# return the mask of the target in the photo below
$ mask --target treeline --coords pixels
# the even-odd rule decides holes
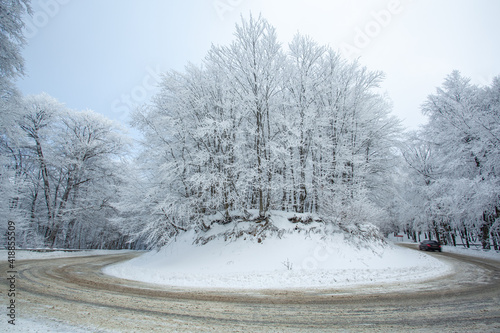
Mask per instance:
[[[422,108],[424,114],[428,116],[429,122],[417,133],[413,133],[407,141],[403,153],[406,169],[402,171],[404,182],[400,184],[400,200],[395,201],[394,221],[396,226],[409,234],[416,240],[423,234],[450,245],[462,244],[467,247],[474,243],[480,243],[484,249],[492,248],[499,250],[500,238],[500,77],[495,78],[490,86],[481,87],[471,84],[469,79],[462,76],[457,72],[452,72],[434,94],[429,96]]]
[[[0,179],[2,183],[2,196],[0,214],[8,221],[15,221],[17,246],[23,247],[42,246],[64,248],[118,248],[129,247],[129,237],[110,221],[116,214],[115,202],[118,190],[124,182],[122,158],[127,151],[126,139],[111,121],[91,111],[75,111],[68,109],[46,94],[18,98],[16,102],[10,105],[10,123],[4,130],[0,143],[0,150],[2,158],[2,171]]]

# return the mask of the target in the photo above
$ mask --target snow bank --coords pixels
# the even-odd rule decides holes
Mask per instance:
[[[123,253],[132,250],[83,250],[79,251],[51,250],[44,250],[42,249],[33,251],[33,250],[16,249],[16,260],[41,259],[49,259],[67,257],[85,256],[96,255],[107,255],[112,254]],[[0,258],[7,258],[8,254],[8,250],[0,250]],[[48,251],[46,252],[40,252],[42,251]]]
[[[158,252],[152,251],[129,261],[104,268],[104,273],[117,277],[171,286],[209,288],[263,289],[302,288],[326,288],[362,284],[420,280],[448,273],[451,268],[445,264],[423,253],[397,247],[381,242],[370,242],[354,241],[343,232],[337,231],[327,235],[318,231],[314,222],[305,226],[291,223],[287,220],[274,218],[274,226],[278,225],[281,232],[275,232],[267,235],[263,241],[259,235],[250,238],[247,233],[235,239],[230,236],[243,233],[237,231],[228,234],[228,230],[242,227],[219,225],[207,233],[211,241],[193,244],[193,239],[200,239],[200,235],[192,231],[184,234]]]
[[[493,250],[494,249],[489,250],[485,250],[478,248],[466,248],[458,246],[457,247],[449,246],[442,246],[444,252],[456,253],[459,254],[477,257],[480,258],[495,260],[500,261],[500,252]]]

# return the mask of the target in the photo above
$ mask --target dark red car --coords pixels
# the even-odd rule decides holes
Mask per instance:
[[[437,251],[441,252],[442,251],[440,243],[434,240],[425,240],[420,243],[419,248],[420,250],[429,251]]]

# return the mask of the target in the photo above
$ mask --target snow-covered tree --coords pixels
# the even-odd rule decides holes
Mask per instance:
[[[26,42],[23,33],[24,24],[23,17],[26,13],[31,13],[30,0],[6,0],[0,2],[0,95],[3,100],[9,94],[13,92],[13,85],[10,80],[24,74],[24,60],[21,54],[21,50]]]
[[[21,54],[21,50],[25,43],[23,32],[24,23],[22,19],[25,13],[31,13],[30,0],[7,0],[0,2],[0,167],[0,197],[5,198],[10,198],[17,197],[17,192],[20,184],[16,183],[19,179],[14,170],[5,166],[10,163],[7,156],[13,153],[12,131],[14,127],[13,121],[20,108],[18,101],[19,95],[13,81],[18,77],[24,74],[24,60]],[[0,224],[0,233],[3,237],[6,224],[9,219],[16,220],[12,214],[13,214],[17,205],[4,199],[0,207],[0,215],[7,218]]]
[[[213,46],[200,67],[189,64],[183,73],[173,72],[165,73],[160,92],[151,103],[137,110],[134,116],[134,124],[144,135],[143,153],[140,157],[147,194],[141,202],[145,210],[153,212],[142,219],[140,237],[155,245],[163,245],[180,232],[194,226],[203,229],[210,228],[209,216],[217,215],[219,222],[225,223],[250,216],[249,210],[257,210],[258,221],[265,220],[272,209],[323,214],[329,222],[348,223],[380,218],[381,214],[366,214],[377,211],[382,201],[375,192],[385,185],[392,168],[393,147],[399,130],[397,121],[389,116],[390,107],[384,96],[378,93],[378,85],[383,78],[382,73],[369,71],[357,63],[347,62],[331,49],[318,45],[308,37],[297,35],[286,52],[277,40],[274,28],[264,18],[251,18],[236,26],[235,41],[228,46]],[[364,211],[364,220],[352,213]]]
[[[15,86],[13,81],[24,74],[25,66],[21,51],[26,42],[23,33],[24,24],[23,17],[26,14],[31,14],[30,0],[6,0],[0,2],[0,135],[7,133],[12,129],[12,121],[19,108],[18,101],[19,94]]]
[[[253,153],[247,150],[248,158],[248,170],[253,172],[252,186],[251,201],[258,205],[259,213],[262,218],[271,205],[272,201],[271,195],[275,157],[273,153],[273,135],[276,131],[274,117],[282,102],[281,96],[283,85],[282,71],[285,59],[276,35],[275,29],[264,19],[260,17],[255,20],[251,15],[248,21],[242,20],[242,24],[236,27],[235,40],[229,47],[213,47],[209,55],[208,62],[223,68],[222,72],[233,85],[231,94],[238,96],[239,104],[239,111],[244,119],[244,125],[247,136],[246,140]]]
[[[483,248],[489,248],[491,243],[497,248],[500,237],[499,231],[500,183],[498,168],[500,164],[500,91],[500,78],[495,78],[490,87],[479,87],[471,84],[470,80],[460,75],[459,71],[454,71],[445,80],[442,87],[437,89],[436,93],[429,96],[423,107],[423,111],[429,118],[429,122],[419,135],[420,143],[407,149],[404,153],[407,164],[413,171],[413,177],[421,179],[420,184],[414,182],[412,191],[419,187],[418,195],[408,198],[409,203],[426,216],[419,222],[420,226],[413,225],[413,230],[431,232],[440,241],[455,244],[459,235],[466,245],[473,241],[481,241]]]
[[[113,237],[103,235],[111,230],[123,238],[116,228],[109,223],[110,218],[116,213],[112,204],[118,188],[124,181],[119,177],[122,157],[126,150],[126,141],[120,130],[109,120],[91,111],[78,112],[68,109],[56,100],[45,94],[26,96],[22,101],[22,108],[14,122],[18,130],[10,132],[10,136],[5,135],[2,143],[3,168],[10,171],[14,175],[8,179],[12,187],[11,194],[2,198],[2,206],[8,205],[11,213],[16,211],[19,235],[19,245],[39,245],[71,247],[102,247],[115,246]]]

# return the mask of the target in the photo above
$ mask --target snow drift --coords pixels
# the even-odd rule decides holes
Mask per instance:
[[[105,268],[103,272],[117,277],[159,284],[184,287],[256,289],[307,288],[325,288],[351,285],[416,280],[424,279],[447,273],[450,268],[441,262],[423,253],[396,247],[379,237],[376,228],[370,225],[363,225],[344,227],[324,224],[321,220],[312,216],[280,212],[273,212],[270,218],[259,223],[252,221],[226,224],[212,223],[204,232],[192,230],[177,237],[175,241],[157,251],[152,251],[130,261]]]

